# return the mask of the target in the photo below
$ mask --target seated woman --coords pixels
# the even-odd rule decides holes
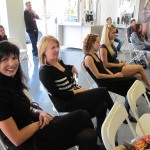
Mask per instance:
[[[142,34],[142,25],[140,24],[136,24],[135,26],[135,30],[134,28],[132,35],[131,33],[131,43],[133,44],[134,48],[134,49],[139,50],[145,50],[150,51],[150,42],[147,42]]]
[[[104,66],[112,72],[115,73],[120,72],[122,73],[124,77],[136,77],[136,79],[141,80],[143,81],[149,91],[150,89],[150,82],[148,80],[143,67],[140,65],[126,65],[124,61],[119,62],[117,58],[117,54],[115,49],[116,49],[112,42],[115,38],[116,34],[116,28],[115,26],[111,24],[112,25],[106,25],[103,30],[102,33],[101,41],[100,52],[100,56]]]
[[[62,60],[59,57],[59,51],[60,47],[59,42],[55,37],[51,36],[44,36],[39,44],[39,60],[41,65],[39,75],[41,81],[47,90],[52,96],[51,100],[52,100],[56,108],[59,112],[71,112],[78,109],[82,109],[86,110],[90,113],[91,117],[96,117],[97,119],[97,132],[100,139],[101,139],[101,126],[105,118],[106,114],[106,106],[109,110],[113,106],[113,102],[106,88],[97,88],[89,90],[86,90],[85,88],[78,86],[74,78],[74,74],[77,74],[77,71],[74,66],[64,64]]]
[[[0,41],[7,40],[8,40],[7,37],[6,33],[5,35],[5,30],[3,26],[1,24],[0,26]]]
[[[110,91],[118,94],[125,97],[127,93],[127,92],[136,79],[133,77],[131,78],[123,77],[123,74],[120,72],[118,72],[114,74],[103,66],[103,62],[101,60],[95,52],[99,51],[99,39],[97,34],[88,34],[85,38],[83,44],[83,50],[85,54],[84,62],[88,72],[100,88],[101,87],[107,87],[108,91]],[[127,100],[125,102],[125,106],[128,112],[129,112],[129,106]],[[130,120],[134,122],[135,122],[135,120],[134,118],[130,116]]]
[[[23,90],[27,89],[25,83],[25,79],[21,67],[19,60],[19,48],[13,44],[3,40],[0,44],[0,98],[1,96],[0,104],[0,136],[2,140],[6,145],[8,149],[15,150],[65,150],[73,146],[78,145],[80,150],[97,150],[96,140],[97,138],[95,131],[94,131],[90,116],[88,112],[83,110],[78,110],[66,115],[53,117],[49,114],[39,109],[35,109],[28,98],[24,93]]]

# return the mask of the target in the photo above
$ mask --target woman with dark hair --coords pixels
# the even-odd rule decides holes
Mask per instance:
[[[101,126],[105,118],[106,114],[107,108],[110,110],[113,105],[113,102],[106,88],[98,88],[86,90],[85,88],[78,86],[75,79],[74,80],[74,75],[78,73],[75,67],[71,65],[67,65],[63,63],[63,62],[59,57],[59,51],[60,47],[59,42],[55,37],[51,36],[48,35],[43,37],[39,45],[39,60],[41,65],[39,75],[41,81],[47,90],[51,95],[51,99],[54,104],[56,108],[59,112],[71,112],[78,109],[82,109],[87,110],[90,114],[91,118],[96,117],[97,121],[97,132],[100,139],[101,141]]]
[[[85,38],[83,42],[83,50],[85,54],[84,63],[86,68],[88,72],[100,88],[101,87],[106,87],[108,91],[110,91],[118,94],[122,96],[126,97],[127,93],[127,92],[136,79],[133,77],[123,77],[123,74],[120,72],[114,73],[104,67],[103,63],[96,53],[98,50],[99,52],[99,45],[100,43],[99,38],[97,34],[88,34]],[[128,112],[129,112],[129,106],[127,100],[125,102],[125,106]],[[135,122],[135,120],[131,115],[130,117],[130,121]]]
[[[143,50],[150,51],[150,42],[148,42],[145,40],[143,35],[142,34],[142,25],[140,24],[136,24],[132,34],[131,35],[131,43],[133,44],[134,48],[134,49],[139,50]]]
[[[5,30],[3,26],[1,24],[0,26],[0,41],[7,40],[8,40],[7,37],[6,33],[5,35]]]
[[[25,95],[24,90],[28,90],[25,84],[25,79],[23,74],[19,60],[19,48],[13,44],[7,41],[2,41],[0,44],[0,106],[0,136],[2,140],[6,145],[8,149],[15,150],[65,150],[73,146],[78,145],[80,150],[97,150],[97,146],[96,141],[97,138],[88,112],[83,110],[78,110],[66,115],[53,117],[49,114],[45,112],[37,106],[33,105],[27,96]]]

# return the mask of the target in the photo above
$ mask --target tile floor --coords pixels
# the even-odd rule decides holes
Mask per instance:
[[[30,92],[30,93],[32,96],[32,100],[37,102],[44,110],[53,115],[57,115],[57,114],[45,90],[39,80],[39,60],[35,57],[32,56],[31,47],[31,46],[29,43],[27,47],[28,51],[28,54],[30,62],[29,64],[27,61],[28,60],[23,60],[21,64],[22,64],[23,70],[25,73],[28,79],[28,85]],[[82,51],[83,50],[71,48],[61,48],[60,52],[60,56],[66,64],[72,64],[78,69],[79,75],[78,81],[79,85],[83,86],[84,87],[89,88],[89,86],[84,76],[83,75],[80,65],[81,65],[81,61],[83,61],[84,55]],[[133,137],[128,126],[129,125],[122,124],[119,130],[118,135],[118,141],[120,144],[124,142],[130,142],[131,139],[133,139]],[[150,112],[146,103],[141,102],[140,101],[138,107],[140,110],[141,114],[145,112]],[[124,51],[123,54],[119,54],[119,58],[122,59],[127,59],[129,54],[124,54]],[[124,102],[124,98],[119,96],[118,100],[123,103]],[[147,69],[145,70],[147,74],[148,76],[150,73],[150,69]],[[2,150],[2,148],[0,148],[0,150]],[[74,148],[70,149],[73,150]]]

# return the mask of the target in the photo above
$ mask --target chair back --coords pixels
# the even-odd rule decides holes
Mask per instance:
[[[17,38],[13,37],[9,37],[8,40],[10,42],[18,46],[20,48],[18,49],[23,49],[21,44],[20,43]]]
[[[146,92],[146,90],[142,82],[138,80],[136,80],[130,88],[127,93],[127,96],[128,102],[130,106],[132,112],[135,117],[135,118],[137,121],[137,126],[136,128],[138,131],[137,134],[140,136],[144,135],[148,133],[150,133],[150,132],[146,132],[149,131],[150,131],[149,129],[148,131],[146,126],[145,126],[148,121],[150,122],[150,114],[145,115],[145,114],[140,117],[140,120],[139,117],[137,107],[137,101],[143,94],[144,96],[146,101],[149,107],[150,107],[150,103],[147,96],[145,92]],[[139,129],[141,130],[140,132]]]
[[[138,99],[143,95],[144,95],[145,99],[149,106],[150,108],[150,103],[147,96],[145,92],[146,92],[146,90],[142,82],[138,80],[136,80],[130,88],[127,93],[127,96],[128,102],[135,117],[138,118],[137,110],[137,106],[136,104]]]
[[[134,129],[128,118],[128,114],[125,107],[121,104],[119,102],[115,102],[114,105],[110,111],[104,122],[102,126],[102,130],[101,130],[103,142],[107,150],[115,150],[115,139],[117,131],[125,119],[126,119],[130,128],[134,138],[137,139],[137,137]]]
[[[87,81],[89,85],[89,88],[93,88],[97,87],[97,85],[90,75],[89,74],[85,67],[84,62],[85,61],[81,62],[81,67],[83,74]]]
[[[27,50],[28,49],[24,49],[18,39],[14,37],[9,37],[8,40],[10,42],[18,46],[18,47],[20,51],[20,62],[25,59],[27,59],[29,62],[31,67],[32,64],[29,59],[28,57]]]

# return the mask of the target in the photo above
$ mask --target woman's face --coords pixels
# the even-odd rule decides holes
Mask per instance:
[[[100,42],[98,37],[97,36],[96,40],[93,45],[93,49],[95,50],[99,50]]]
[[[0,36],[3,37],[4,37],[5,33],[5,29],[0,27]]]
[[[59,44],[55,41],[50,41],[49,45],[45,53],[46,58],[47,62],[49,60],[54,60],[58,58],[59,54]]]
[[[0,64],[0,73],[1,73],[6,76],[13,77],[16,73],[18,69],[19,65],[18,57],[12,54],[9,55],[11,56],[5,56],[1,59]]]
[[[109,38],[110,40],[114,40],[116,37],[116,28],[112,28],[109,33]]]

